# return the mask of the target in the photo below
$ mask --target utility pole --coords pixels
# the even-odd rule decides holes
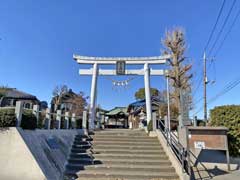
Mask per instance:
[[[203,60],[203,64],[204,62],[203,69],[203,76],[205,77],[203,77],[204,93],[204,120],[207,121],[207,84],[208,82],[207,77],[206,62],[206,54],[204,51]]]

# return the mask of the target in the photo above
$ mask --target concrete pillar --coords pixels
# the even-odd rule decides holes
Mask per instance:
[[[39,119],[39,105],[33,105],[33,113],[35,116],[37,120],[37,125],[38,127]]]
[[[147,122],[148,124],[151,119],[152,121],[152,113],[151,100],[150,85],[150,71],[149,67],[147,63],[145,63],[144,66],[144,79],[145,89],[145,93],[146,109],[147,118]]]
[[[165,130],[164,128],[165,132],[167,132],[168,128],[168,117],[166,116],[164,116],[164,122]]]
[[[156,112],[153,112],[152,115],[152,123],[153,131],[156,131],[157,127],[157,119]]]
[[[105,115],[101,115],[101,128],[104,129],[105,127]]]
[[[74,113],[72,113],[71,122],[72,128],[74,129],[78,128],[76,126],[76,114]]]
[[[15,109],[16,121],[16,126],[19,127],[21,126],[22,115],[23,111],[23,102],[22,101],[18,101],[17,100]]]
[[[90,104],[90,111],[89,126],[89,130],[92,131],[94,130],[95,117],[96,115],[95,116],[96,104],[96,91],[97,83],[98,69],[98,65],[96,62],[93,66],[93,71],[91,87]]]
[[[83,111],[82,120],[82,129],[87,129],[87,111]]]
[[[100,127],[100,121],[101,121],[100,117],[100,113],[98,111],[96,114],[97,124],[97,126],[96,126],[98,130]]]
[[[51,127],[51,117],[50,110],[48,107],[46,110],[45,124],[45,129],[50,129]]]
[[[56,129],[60,129],[61,127],[61,110],[57,110],[56,121]]]
[[[65,112],[64,123],[64,129],[69,129],[69,112]]]

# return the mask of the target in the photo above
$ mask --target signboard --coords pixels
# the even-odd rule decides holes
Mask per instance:
[[[194,147],[197,149],[205,149],[205,142],[201,141],[195,141],[194,143]]]
[[[125,61],[117,61],[116,66],[116,74],[119,75],[124,75],[125,73],[125,65],[126,65]]]

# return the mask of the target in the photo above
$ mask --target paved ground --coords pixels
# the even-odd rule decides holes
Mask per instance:
[[[213,180],[240,180],[240,170],[238,170],[233,172],[232,172],[228,174],[225,174],[217,176],[214,177]]]
[[[227,171],[216,168],[212,169],[208,169],[207,171],[202,169],[203,170],[194,170],[194,176],[196,177],[192,177],[191,180],[240,180],[240,170],[237,170],[229,172]]]

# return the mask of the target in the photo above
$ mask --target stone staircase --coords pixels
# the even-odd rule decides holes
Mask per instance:
[[[66,167],[65,174],[66,179],[89,180],[162,180],[178,180],[179,178],[162,148],[157,138],[151,138],[143,131],[136,130],[116,129],[101,131],[97,131],[94,135],[88,136],[84,136],[78,135],[75,137]]]

